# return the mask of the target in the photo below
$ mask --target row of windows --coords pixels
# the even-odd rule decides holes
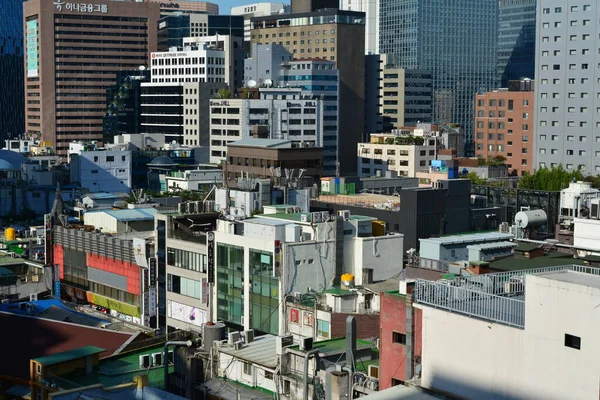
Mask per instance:
[[[489,111],[487,117],[492,118],[497,118],[495,117],[502,118],[506,116],[505,111],[499,111],[496,115],[496,111]],[[485,114],[484,110],[479,110],[477,113],[477,117],[486,117]],[[529,119],[529,114],[528,112],[524,112],[523,114],[522,112],[522,119]],[[499,122],[499,129],[501,129],[500,126],[501,124],[503,127],[504,123],[503,122]]]
[[[494,140],[501,141],[505,140],[505,137],[503,133],[499,133],[496,135],[492,133],[488,133],[488,140]],[[477,133],[477,138],[478,140],[482,140],[484,139],[484,135],[481,131]],[[522,143],[523,142],[528,142],[528,136],[524,134],[521,138]],[[508,140],[507,144],[512,147],[513,142]]]
[[[491,107],[497,107],[495,106],[503,107],[507,104],[505,99],[500,99],[498,100],[494,99],[490,99],[487,104]],[[509,110],[513,110],[514,106],[514,100],[510,99],[512,100],[508,100],[508,108]],[[477,104],[480,108],[481,107],[485,106],[485,100],[483,99],[479,99]],[[529,104],[529,99],[525,99],[521,101],[523,106],[528,106]]]
[[[207,60],[206,64],[225,65],[225,59],[222,57],[187,57],[185,58],[176,58],[172,59],[170,58],[166,58],[152,59],[152,66],[189,65],[203,65]]]
[[[299,36],[313,36],[313,31],[301,31]],[[327,35],[329,31],[331,34],[335,34],[336,30],[334,29],[329,30],[331,31],[326,30],[322,30],[322,35]],[[265,38],[269,38],[270,37],[274,38],[278,36],[276,34],[265,34]],[[316,36],[320,35],[321,30],[318,30],[314,31],[314,35]],[[293,32],[291,35],[295,37],[298,36],[298,32]],[[286,32],[285,34],[286,37],[290,37],[290,32]],[[279,32],[278,37],[283,37],[284,35],[284,34]],[[258,38],[262,38],[263,36],[264,35],[260,34],[259,33]],[[254,39],[256,38],[256,34],[253,34],[252,37]]]
[[[192,252],[184,250],[173,248],[167,248],[167,264],[180,268],[186,269],[198,272],[206,273],[207,266],[207,262],[206,255]]]
[[[580,150],[577,152],[579,156],[587,156],[587,151],[585,150]],[[574,155],[575,151],[571,149],[567,149],[565,153],[570,156]],[[550,154],[556,155],[560,153],[558,149],[550,149]],[[540,148],[539,151],[540,154],[547,154],[546,149],[547,148]],[[595,157],[600,157],[600,151],[596,151],[595,153]]]
[[[171,274],[167,274],[167,290],[170,292],[183,295],[194,298],[198,299],[202,299],[202,282]]]
[[[574,5],[570,7],[570,12],[576,12],[580,10],[578,5]],[[581,10],[586,11],[590,11],[591,9],[591,5],[583,5],[581,9]],[[551,10],[551,8],[543,8],[542,11],[543,14],[550,14]],[[562,7],[555,7],[554,9],[554,13],[562,13]]]
[[[562,135],[550,135],[551,140],[554,141],[562,140],[565,137]],[[587,142],[588,137],[586,136],[579,136],[578,139],[579,142]],[[542,142],[543,141],[547,140],[548,136],[547,134],[540,134],[539,138]],[[575,140],[575,136],[573,135],[567,135],[566,138],[567,141],[573,141]],[[595,143],[600,143],[600,136],[596,136],[595,141],[597,142]]]
[[[581,164],[577,166],[577,170],[584,171],[586,170],[586,166],[583,164]],[[546,162],[540,162],[539,165],[540,168],[546,168],[547,166]],[[566,164],[566,169],[570,169],[569,170],[574,168],[573,164]],[[554,168],[558,166],[558,163],[551,162],[553,163],[550,163],[551,168]],[[600,166],[596,165],[598,166],[595,166],[595,170],[596,172],[600,172]]]
[[[497,122],[499,123],[493,122],[488,122],[487,127],[489,129],[504,129],[505,125],[503,122]],[[484,128],[484,122],[480,121],[477,121],[477,128],[481,129]],[[522,130],[527,131],[530,125],[526,124],[522,124],[521,127]],[[512,133],[512,130],[509,130],[508,133]]]
[[[569,35],[569,41],[577,41],[578,39],[578,35]],[[556,42],[562,42],[562,36],[558,36],[558,35],[553,37],[553,41]],[[590,34],[582,34],[581,37],[582,40],[590,40]],[[549,42],[551,37],[545,36],[543,37],[542,38],[542,42]]]

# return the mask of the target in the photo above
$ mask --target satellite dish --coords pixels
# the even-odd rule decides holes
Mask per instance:
[[[274,82],[270,79],[266,79],[264,82],[265,85],[269,87],[271,87],[273,83]]]
[[[256,81],[251,79],[251,80],[248,81],[247,84],[248,87],[253,88],[257,86],[257,82]]]
[[[143,71],[147,68],[144,66],[140,66],[139,69],[141,71]]]

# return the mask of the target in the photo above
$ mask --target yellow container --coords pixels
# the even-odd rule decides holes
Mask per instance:
[[[16,230],[13,228],[6,228],[4,234],[6,242],[7,241],[11,241],[16,240]]]
[[[377,236],[384,236],[385,234],[385,225],[384,221],[376,220],[372,222],[372,235],[376,237]]]

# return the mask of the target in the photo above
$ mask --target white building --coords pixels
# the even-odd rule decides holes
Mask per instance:
[[[131,151],[115,151],[101,150],[97,149],[95,144],[83,143],[69,143],[69,150],[71,183],[78,183],[82,188],[86,188],[91,192],[130,192],[132,185],[132,159]]]
[[[215,99],[210,101],[210,129],[211,163],[219,163],[225,159],[227,152],[227,144],[231,142],[252,137],[252,127],[259,125],[268,127],[268,138],[291,140],[294,147],[299,147],[303,145],[314,147],[321,147],[323,142],[323,101],[319,99],[305,98],[302,94],[301,89],[291,88],[260,88],[261,99]]]
[[[453,286],[446,283],[417,280],[414,293],[416,306],[422,309],[422,364],[421,385],[465,398],[476,399],[507,399],[524,398],[536,400],[581,399],[595,399],[598,395],[598,376],[600,372],[600,345],[596,339],[600,324],[600,315],[597,307],[600,302],[600,278],[597,268],[575,266],[553,267],[529,275],[526,271],[481,275],[465,279]]]
[[[289,10],[289,5],[281,3],[275,3],[266,2],[262,3],[255,3],[242,6],[232,7],[231,10],[231,15],[239,15],[244,16],[244,42],[250,42],[251,38],[251,18],[256,17],[273,15],[288,12]]]
[[[182,49],[172,48],[167,52],[151,52],[151,83],[169,83],[204,82],[229,83],[226,72],[227,66],[225,52],[221,49],[200,38],[188,38],[195,40],[185,45]]]
[[[387,279],[399,273],[402,269],[403,235],[373,236],[372,226],[374,218],[350,215],[345,211],[334,221],[330,221],[328,213],[290,213],[264,214],[257,218],[241,219],[241,210],[236,221],[235,213],[227,220],[218,220],[215,233],[217,298],[213,302],[215,315],[218,320],[248,329],[278,334],[286,331],[284,297],[297,292],[306,292],[308,287],[320,292],[330,288],[343,273],[355,274],[357,285],[362,283],[363,269],[371,269],[374,281]],[[241,282],[252,282],[248,286]]]
[[[205,47],[216,50],[221,51],[224,57],[223,61],[219,60],[219,63],[223,62],[223,64],[218,64],[219,71],[225,74],[223,82],[227,83],[231,92],[233,93],[242,86],[244,65],[243,58],[243,39],[238,37],[227,35],[220,35],[218,34],[213,36],[191,37],[183,39],[183,48],[201,48]],[[212,67],[214,72],[216,67]]]
[[[366,16],[365,29],[365,54],[379,54],[379,42],[380,20],[379,16],[380,10],[380,0],[339,0],[339,10],[360,12],[364,12]]]
[[[92,210],[85,212],[83,221],[85,225],[93,226],[104,233],[112,233],[143,232],[152,231],[154,226],[154,217],[157,213],[155,208],[150,205],[143,207],[140,205],[129,205],[136,208],[101,210]]]
[[[414,132],[415,136],[405,134],[403,135],[394,133],[384,134],[371,134],[370,139],[370,143],[358,143],[358,168],[359,176],[363,177],[374,176],[383,176],[385,172],[389,170],[397,172],[399,176],[415,177],[417,172],[421,170],[427,170],[431,164],[431,161],[436,159],[436,154],[438,139],[432,136],[426,136],[420,135]]]
[[[174,171],[165,176],[166,187],[169,192],[176,192],[182,190],[186,191],[190,190],[195,191],[200,191],[206,188],[210,188],[214,185],[221,183],[223,178],[222,170],[215,168],[199,168],[195,170]]]

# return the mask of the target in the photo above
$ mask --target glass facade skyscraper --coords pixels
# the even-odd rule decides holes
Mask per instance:
[[[499,9],[498,60],[497,68],[498,86],[506,88],[510,80],[519,80],[523,78],[534,79],[535,61],[536,4],[536,0],[499,0]]]
[[[0,109],[9,111],[4,112],[0,118],[0,147],[4,146],[4,140],[15,137],[23,133],[24,129],[24,92],[23,39],[23,0],[3,0],[1,4],[2,18],[0,18],[0,88]]]
[[[380,11],[380,52],[389,55],[391,63],[401,68],[427,70],[433,74],[434,121],[442,123],[460,123],[465,127],[466,141],[465,149],[468,154],[473,154],[473,140],[474,100],[476,92],[490,89],[495,86],[496,74],[498,10],[498,0],[381,0]]]

